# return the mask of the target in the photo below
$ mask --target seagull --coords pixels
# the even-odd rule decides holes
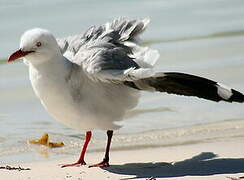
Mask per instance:
[[[139,45],[139,36],[146,28],[150,20],[148,18],[131,20],[126,18],[119,18],[102,25],[90,27],[86,32],[71,36],[61,39],[57,39],[47,30],[39,28],[28,30],[22,35],[20,42],[20,49],[15,52],[8,58],[8,63],[22,57],[29,68],[29,76],[34,92],[50,115],[68,127],[80,130],[85,130],[85,141],[78,160],[75,163],[65,164],[62,167],[86,165],[84,158],[89,143],[92,136],[92,130],[98,129],[107,131],[107,142],[104,159],[99,163],[88,166],[91,167],[109,167],[109,154],[113,131],[119,129],[121,126],[115,123],[124,119],[126,113],[137,105],[139,100],[141,91],[158,92],[162,92],[179,95],[192,96],[218,102],[220,101],[244,103],[244,98],[243,94],[220,83],[201,77],[184,73],[176,72],[162,72],[154,70],[155,65],[159,57],[159,51]]]

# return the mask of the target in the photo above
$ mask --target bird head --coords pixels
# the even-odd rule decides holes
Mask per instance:
[[[37,28],[26,31],[21,37],[20,44],[20,49],[15,52],[8,58],[8,62],[10,62],[20,58],[23,58],[29,62],[33,64],[39,64],[44,62],[45,61],[52,59],[52,57],[60,53],[61,53],[58,45],[56,40],[52,34],[48,31],[43,29]]]

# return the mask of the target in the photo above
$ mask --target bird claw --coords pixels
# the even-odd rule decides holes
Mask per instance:
[[[86,165],[86,162],[84,161],[80,161],[82,162],[78,162],[69,164],[65,164],[61,165],[61,168],[68,167],[79,167],[83,165]]]
[[[109,162],[105,161],[103,161],[97,164],[91,165],[90,164],[89,168],[94,167],[98,167],[103,168],[111,166],[109,164]]]

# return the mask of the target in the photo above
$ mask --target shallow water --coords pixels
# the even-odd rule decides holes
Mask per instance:
[[[119,16],[136,17],[150,17],[152,21],[148,29],[143,36],[143,43],[159,50],[161,55],[157,68],[164,71],[180,71],[195,74],[219,81],[240,91],[244,92],[244,2],[240,0],[231,1],[225,0],[218,1],[194,0],[188,0],[182,1],[178,0],[126,1],[108,1],[104,2],[96,0],[88,1],[55,1],[50,2],[46,0],[40,1],[11,1],[1,0],[0,5],[0,14],[1,24],[0,28],[1,50],[0,59],[5,59],[13,51],[18,48],[19,37],[25,30],[34,27],[41,27],[46,28],[53,32],[58,38],[83,31],[88,27],[94,24],[100,24]],[[189,98],[157,93],[143,93],[141,101],[137,108],[127,115],[127,119],[122,122],[123,128],[115,133],[113,144],[113,150],[173,145],[201,142],[207,139],[216,139],[226,138],[226,133],[236,128],[237,132],[229,136],[243,136],[242,129],[244,125],[244,113],[242,104],[217,103],[195,98]],[[77,131],[67,128],[53,120],[45,111],[33,93],[28,77],[28,68],[22,63],[6,64],[0,60],[0,162],[15,162],[65,157],[71,155],[78,154],[84,132]],[[53,140],[65,142],[65,147],[51,150],[46,148],[27,144],[27,140],[41,136],[44,132],[48,132]],[[91,151],[99,151],[103,149],[106,137],[103,132],[97,131],[90,148]]]

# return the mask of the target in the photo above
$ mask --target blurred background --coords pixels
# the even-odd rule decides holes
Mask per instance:
[[[83,32],[92,25],[99,25],[118,17],[139,18],[149,17],[151,21],[148,28],[141,38],[143,39],[142,44],[159,50],[161,56],[157,64],[157,69],[164,71],[179,71],[206,77],[223,83],[244,93],[244,1],[240,0],[132,0],[117,1],[113,0],[102,1],[96,0],[75,0],[71,1],[59,0],[48,1],[28,0],[23,1],[15,0],[0,0],[0,49],[0,135],[0,163],[28,161],[59,158],[78,154],[84,137],[82,132],[70,129],[55,121],[49,116],[33,93],[28,76],[28,67],[23,64],[22,60],[8,65],[5,61],[9,55],[19,47],[19,39],[24,31],[36,27],[46,28],[51,31],[57,38]],[[112,150],[129,149],[147,147],[178,145],[214,139],[222,140],[227,137],[237,137],[244,136],[244,131],[237,131],[244,128],[244,117],[243,104],[221,102],[217,103],[200,99],[155,93],[143,93],[141,101],[135,110],[129,113],[125,121],[119,123],[124,127],[115,133]],[[50,149],[41,146],[29,145],[27,140],[39,138],[45,132],[49,133],[53,141],[64,141],[65,146],[58,149]],[[102,151],[105,145],[106,137],[104,132],[96,131],[89,151]],[[237,129],[234,134],[226,133],[233,129]]]

